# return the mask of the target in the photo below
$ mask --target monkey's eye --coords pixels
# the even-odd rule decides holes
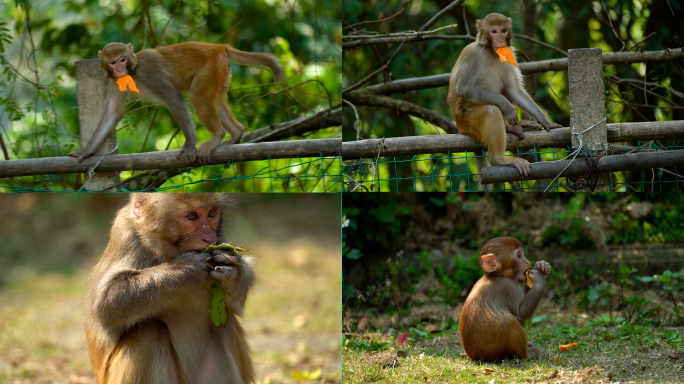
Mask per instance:
[[[188,213],[187,212],[186,217],[187,219],[192,221],[196,220],[199,216],[198,215],[195,211],[192,211]]]
[[[217,212],[216,208],[212,208],[208,213],[208,217],[211,218],[213,218],[217,216]]]
[[[121,62],[125,62],[126,60],[125,56],[124,58],[123,56],[120,60]]]
[[[490,32],[493,34],[497,34],[497,32],[495,29]]]
[[[509,31],[507,29],[503,29],[502,32],[502,33],[506,33]]]

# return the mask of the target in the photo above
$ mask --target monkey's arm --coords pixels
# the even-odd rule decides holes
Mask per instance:
[[[119,91],[118,87],[114,82],[110,80],[108,86],[105,102],[105,111],[101,120],[97,127],[93,136],[85,148],[69,153],[68,156],[77,157],[79,162],[92,155],[102,144],[113,129],[114,129],[121,118],[126,96],[126,92]]]
[[[517,317],[521,324],[522,325],[531,318],[544,292],[545,286],[545,280],[543,272],[537,269],[534,269],[529,272],[530,277],[533,281],[533,286],[525,295],[518,307]]]
[[[510,100],[535,118],[543,128],[548,129],[563,127],[561,125],[551,122],[544,113],[524,89],[522,89],[517,83],[505,91]]]
[[[103,277],[95,288],[96,290],[94,307],[96,315],[105,326],[113,326],[128,327],[144,319],[153,317],[166,308],[176,305],[178,294],[185,290],[202,287],[210,282],[209,268],[204,262],[206,255],[195,252],[188,252],[181,256],[177,262],[164,264],[139,270],[128,268],[113,268]]]
[[[249,256],[239,256],[220,251],[212,251],[212,259],[217,264],[214,270],[210,271],[211,276],[217,280],[226,296],[226,303],[232,312],[241,316],[247,296],[255,280],[254,272],[252,266],[252,258]]]

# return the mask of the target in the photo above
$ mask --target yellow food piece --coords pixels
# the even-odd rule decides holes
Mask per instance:
[[[533,283],[531,279],[529,277],[529,268],[526,272],[527,281],[527,285],[530,289],[531,288],[533,287]]]

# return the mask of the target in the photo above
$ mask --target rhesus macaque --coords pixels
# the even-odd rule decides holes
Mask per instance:
[[[517,135],[520,139],[524,138],[523,127],[539,127],[534,121],[519,121],[513,102],[534,117],[546,130],[562,126],[550,121],[527,93],[522,85],[522,76],[518,67],[506,61],[501,62],[497,49],[509,46],[514,51],[511,46],[512,32],[512,19],[496,13],[488,14],[483,20],[477,20],[478,33],[476,41],[465,47],[458,58],[451,73],[447,100],[452,109],[453,117],[460,133],[467,135],[481,142],[489,152],[489,159],[492,164],[505,165],[512,165],[522,174],[529,175],[531,166],[527,160],[520,158],[505,158],[506,142],[506,131]],[[478,172],[484,166],[482,158],[478,158]]]
[[[212,383],[245,384],[254,382],[253,368],[243,329],[237,318],[242,315],[247,295],[255,281],[251,258],[223,250],[201,253],[207,246],[221,243],[225,240],[222,227],[232,202],[223,194],[150,194],[131,194],[130,202],[119,211],[113,223],[107,248],[90,276],[86,305],[86,334],[91,361],[99,384],[208,384]],[[215,279],[226,294],[227,322],[215,327],[210,318],[210,283]]]
[[[520,282],[527,282],[526,272],[530,267],[530,263],[525,257],[522,244],[513,237],[499,237],[488,241],[480,251],[479,262],[485,275],[475,284],[467,298],[460,317],[459,327],[462,345],[470,359],[478,361],[497,361],[511,357],[523,359],[545,356],[545,349],[529,344],[523,324],[531,317],[543,294],[545,287],[545,275],[550,274],[551,266],[546,261],[538,261],[528,275],[533,284],[532,288],[521,287]]]
[[[187,42],[150,49],[145,49],[135,54],[132,44],[114,43],[107,44],[98,54],[105,76],[110,77],[105,103],[105,112],[91,140],[85,148],[67,154],[78,158],[79,162],[92,155],[116,126],[121,117],[126,97],[131,91],[120,91],[116,83],[119,78],[130,74],[139,91],[141,98],[158,101],[167,106],[177,122],[185,137],[185,142],[177,157],[185,156],[193,163],[198,157],[202,163],[208,162],[212,151],[222,142],[227,131],[231,133],[230,143],[239,143],[245,127],[234,118],[226,101],[231,79],[229,59],[238,64],[259,67],[269,67],[272,71],[276,82],[284,81],[285,73],[277,58],[271,54],[239,51],[227,45],[196,42]],[[189,91],[189,99],[199,119],[212,135],[211,139],[196,148],[196,134],[194,125],[182,95],[182,91]]]

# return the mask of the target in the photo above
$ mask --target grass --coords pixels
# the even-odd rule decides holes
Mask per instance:
[[[648,326],[638,334],[606,339],[605,335],[617,335],[621,333],[619,326],[598,327],[570,340],[561,339],[551,336],[540,339],[534,336],[544,337],[534,329],[540,327],[535,325],[529,333],[536,345],[544,347],[549,355],[558,357],[533,360],[510,359],[502,363],[477,363],[464,356],[458,332],[416,341],[411,347],[398,349],[391,347],[381,351],[371,352],[355,348],[345,348],[343,352],[343,375],[345,384],[364,383],[494,383],[545,382],[550,381],[599,383],[603,382],[684,383],[684,328],[660,329]],[[558,346],[567,342],[575,342],[579,345],[566,352],[558,352]],[[360,340],[364,337],[353,336],[352,340]]]

